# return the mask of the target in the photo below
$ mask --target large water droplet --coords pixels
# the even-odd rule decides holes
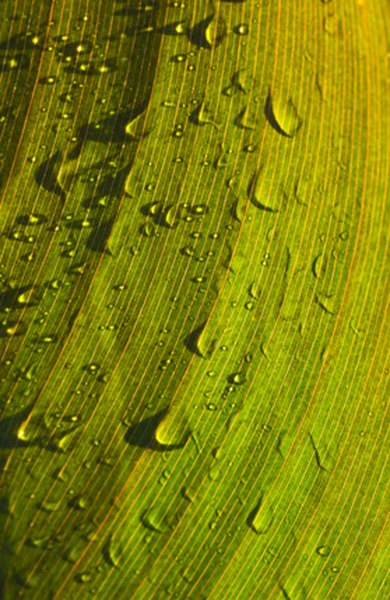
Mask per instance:
[[[188,37],[192,43],[202,48],[206,48],[210,49],[220,45],[225,37],[227,32],[226,23],[221,17],[215,17],[215,15],[211,15],[198,23],[188,32]]]
[[[141,521],[144,526],[153,531],[159,533],[164,533],[170,531],[171,529],[165,518],[165,513],[161,511],[161,508],[154,506],[149,509],[142,514]]]
[[[255,507],[251,512],[248,517],[247,522],[248,526],[256,533],[261,534],[268,532],[272,524],[273,520],[273,516],[271,508],[266,500],[265,501],[263,495]]]
[[[213,126],[218,130],[218,126],[214,119],[210,117],[210,111],[205,105],[203,100],[191,113],[189,119],[192,123],[200,126],[209,124]]]
[[[116,535],[111,535],[108,540],[103,549],[103,553],[104,557],[108,563],[110,565],[114,567],[119,568],[123,555],[123,546],[120,539]]]
[[[286,137],[293,137],[301,127],[302,121],[299,116],[296,108],[291,99],[280,95],[273,95],[270,91],[265,104],[265,115],[269,123],[277,132]]]
[[[278,195],[273,190],[268,179],[260,169],[254,175],[248,187],[248,197],[251,203],[259,209],[271,212],[278,212],[281,201]]]

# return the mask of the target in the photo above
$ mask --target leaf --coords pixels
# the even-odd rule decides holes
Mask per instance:
[[[5,598],[181,598],[185,599],[381,597],[385,582],[386,422],[387,339],[385,282],[387,250],[385,205],[388,194],[386,67],[384,1],[308,2],[299,5],[247,1],[58,3],[33,1],[30,5],[3,1],[0,28],[1,243],[0,298],[0,465],[0,597]]]

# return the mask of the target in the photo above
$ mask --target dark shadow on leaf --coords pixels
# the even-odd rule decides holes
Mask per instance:
[[[106,204],[99,201],[103,198],[112,197],[118,198],[122,197],[125,191],[125,184],[131,165],[130,163],[114,174],[109,174],[102,179],[96,189],[93,196],[85,200],[82,204],[87,208],[100,208]]]
[[[0,124],[4,126],[5,121],[10,118],[13,119],[15,118],[14,106],[2,106],[0,110]]]
[[[10,57],[8,55],[7,60],[2,60],[0,63],[0,72],[18,71],[19,70],[28,68],[30,63],[28,57],[25,55],[20,54]]]
[[[93,43],[89,41],[83,41],[81,42],[73,42],[65,44],[61,44],[58,48],[59,55],[63,57],[63,62],[68,62],[69,58],[68,57],[76,58],[83,55],[89,55],[93,49]],[[55,41],[60,41],[62,37],[57,36]]]
[[[19,337],[25,334],[27,329],[23,322],[19,321],[4,321],[0,323],[0,338],[9,338],[10,336],[9,331],[10,329],[14,330],[11,335],[14,337]]]
[[[166,25],[158,29],[157,32],[164,35],[168,35],[175,36],[182,35],[186,33],[186,30],[184,30],[184,25],[185,21],[181,20],[182,21],[176,21],[172,23]],[[179,26],[183,26],[182,30]],[[179,27],[179,32],[178,30]]]
[[[23,226],[39,225],[47,222],[49,220],[48,219],[45,215],[41,214],[35,213],[32,215],[27,214],[18,216],[16,220],[17,224]]]
[[[19,288],[11,288],[1,293],[0,294],[0,310],[18,308],[22,309],[23,308],[35,306],[38,304],[32,301],[20,301],[21,296],[31,290],[33,286],[27,285],[29,286],[23,286]]]
[[[10,50],[14,50],[25,51],[28,49],[34,49],[38,48],[38,44],[34,43],[34,38],[39,37],[39,33],[28,33],[26,34],[17,34],[0,43],[0,50],[4,50],[8,53]]]
[[[141,2],[137,8],[135,1],[132,6],[130,6],[119,9],[113,14],[116,16],[120,16],[131,15],[140,17],[144,16],[150,18],[152,12],[153,14],[153,9],[157,8],[158,4],[157,2],[153,2],[149,1],[147,4],[148,9],[147,11]],[[126,4],[127,0],[122,3]]]
[[[187,441],[190,434],[186,437],[184,442],[180,444],[171,444],[173,445],[159,444],[155,438],[155,434],[158,427],[168,412],[168,408],[154,415],[129,428],[125,436],[125,441],[131,445],[162,452],[174,450],[182,448]]]
[[[114,223],[114,219],[110,219],[99,224],[91,233],[86,243],[88,249],[94,252],[102,253],[107,251],[108,240],[112,230]]]
[[[80,127],[77,133],[78,142],[74,150],[69,154],[69,158],[77,158],[81,151],[83,144],[87,141],[94,141],[107,144],[112,143],[127,143],[135,140],[130,135],[126,133],[126,126],[132,121],[142,114],[146,108],[147,104],[145,101],[130,111],[119,112],[114,115],[95,123],[87,123]]]
[[[118,171],[114,174],[110,174],[101,181],[97,189],[97,197],[100,198],[109,195],[117,197],[121,197],[124,192],[126,179],[131,165],[126,165],[125,167]]]

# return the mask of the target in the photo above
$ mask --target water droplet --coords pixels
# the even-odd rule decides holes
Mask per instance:
[[[265,110],[265,114],[267,119],[270,124],[277,132],[286,137],[293,137],[298,131],[302,125],[302,121],[299,116],[296,108],[291,99],[281,95],[273,94],[270,91],[266,101]]]
[[[244,374],[240,372],[236,372],[238,373],[231,374],[228,378],[228,381],[236,385],[241,385],[245,383],[246,381]]]
[[[257,504],[253,510],[249,515],[247,521],[248,526],[254,531],[259,534],[263,534],[268,532],[272,524],[273,520],[273,515],[271,509],[266,500],[262,496]]]
[[[253,119],[251,117],[249,113],[249,109],[247,105],[243,110],[241,110],[234,120],[234,123],[238,128],[246,130],[254,130],[255,128],[255,123]]]
[[[326,33],[332,36],[338,35],[342,35],[342,24],[340,19],[334,14],[330,14],[325,16],[323,20],[323,28]]]
[[[184,130],[181,128],[178,127],[173,131],[172,136],[176,138],[180,138],[183,137],[184,133]]]
[[[224,20],[220,17],[215,18],[214,15],[205,29],[205,39],[208,46],[210,48],[220,45],[226,35],[227,31],[226,25]]]
[[[103,553],[104,557],[108,563],[110,565],[116,568],[119,568],[122,559],[123,553],[123,546],[121,541],[115,535],[111,535],[103,549]]]
[[[215,481],[221,478],[221,471],[219,466],[215,466],[210,469],[208,476],[211,481]]]
[[[90,573],[85,572],[80,574],[76,577],[76,580],[81,583],[89,583],[92,579],[92,577]]]
[[[141,520],[142,524],[147,528],[155,532],[159,533],[163,533],[167,532],[171,529],[166,521],[164,512],[163,514],[160,509],[154,506],[149,509],[142,514]]]
[[[40,549],[47,547],[48,543],[50,540],[50,536],[45,536],[41,537],[33,537],[29,538],[28,543],[32,546],[38,548],[42,548]]]
[[[253,298],[255,299],[259,299],[260,295],[260,288],[257,282],[252,282],[249,287],[248,290],[249,295]]]
[[[85,510],[88,508],[89,504],[88,500],[83,496],[78,496],[80,497],[74,498],[72,501],[72,507],[80,510]]]
[[[234,27],[233,31],[238,35],[244,36],[248,35],[249,31],[249,26],[246,24],[242,23]]]
[[[141,233],[146,237],[152,237],[156,235],[156,229],[154,225],[150,223],[145,223],[141,228]]]
[[[196,490],[190,487],[186,486],[181,489],[181,493],[183,497],[184,498],[189,502],[194,502],[196,498]]]
[[[196,215],[201,215],[205,214],[208,210],[208,208],[206,205],[202,204],[198,205],[194,205],[192,208],[191,206],[191,212]]]
[[[185,54],[179,54],[172,57],[171,61],[177,63],[181,63],[183,62],[187,59],[187,55]]]
[[[185,255],[186,256],[190,256],[190,257],[195,255],[195,252],[193,248],[189,246],[187,246],[181,249],[181,254]]]
[[[327,294],[324,293],[316,295],[315,300],[316,302],[324,312],[330,315],[335,315],[337,311],[337,310],[334,305],[334,299],[332,294]]]
[[[45,344],[48,344],[55,343],[57,339],[56,335],[52,334],[54,335],[47,335],[40,338],[39,341]]]
[[[217,405],[214,403],[209,403],[206,405],[207,409],[207,410],[212,411],[216,411],[217,409]]]
[[[319,546],[316,550],[317,554],[318,554],[323,557],[327,557],[330,553],[330,547],[327,545],[321,545],[323,546]]]
[[[185,567],[181,572],[181,574],[183,578],[187,583],[191,583],[194,581],[196,572],[194,567]]]
[[[274,213],[279,211],[279,207],[280,199],[276,195],[272,193],[272,189],[269,184],[269,181],[259,169],[254,175],[248,187],[248,197],[251,203],[258,208],[267,211]]]
[[[99,364],[95,363],[90,363],[90,364],[85,366],[84,369],[86,371],[92,374],[96,373],[101,368]]]
[[[55,501],[51,500],[45,500],[40,504],[40,508],[46,512],[56,512],[60,509],[61,505],[61,503],[59,500]]]

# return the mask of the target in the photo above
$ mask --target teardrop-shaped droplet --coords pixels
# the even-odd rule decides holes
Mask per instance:
[[[265,115],[269,123],[277,132],[286,137],[293,137],[301,127],[302,121],[294,104],[291,98],[278,94],[275,95],[270,92],[267,98],[265,108]]]
[[[255,533],[259,534],[263,534],[267,532],[270,528],[272,524],[273,519],[273,515],[270,506],[263,496],[262,496],[259,501],[255,507],[248,516],[247,523]]]

